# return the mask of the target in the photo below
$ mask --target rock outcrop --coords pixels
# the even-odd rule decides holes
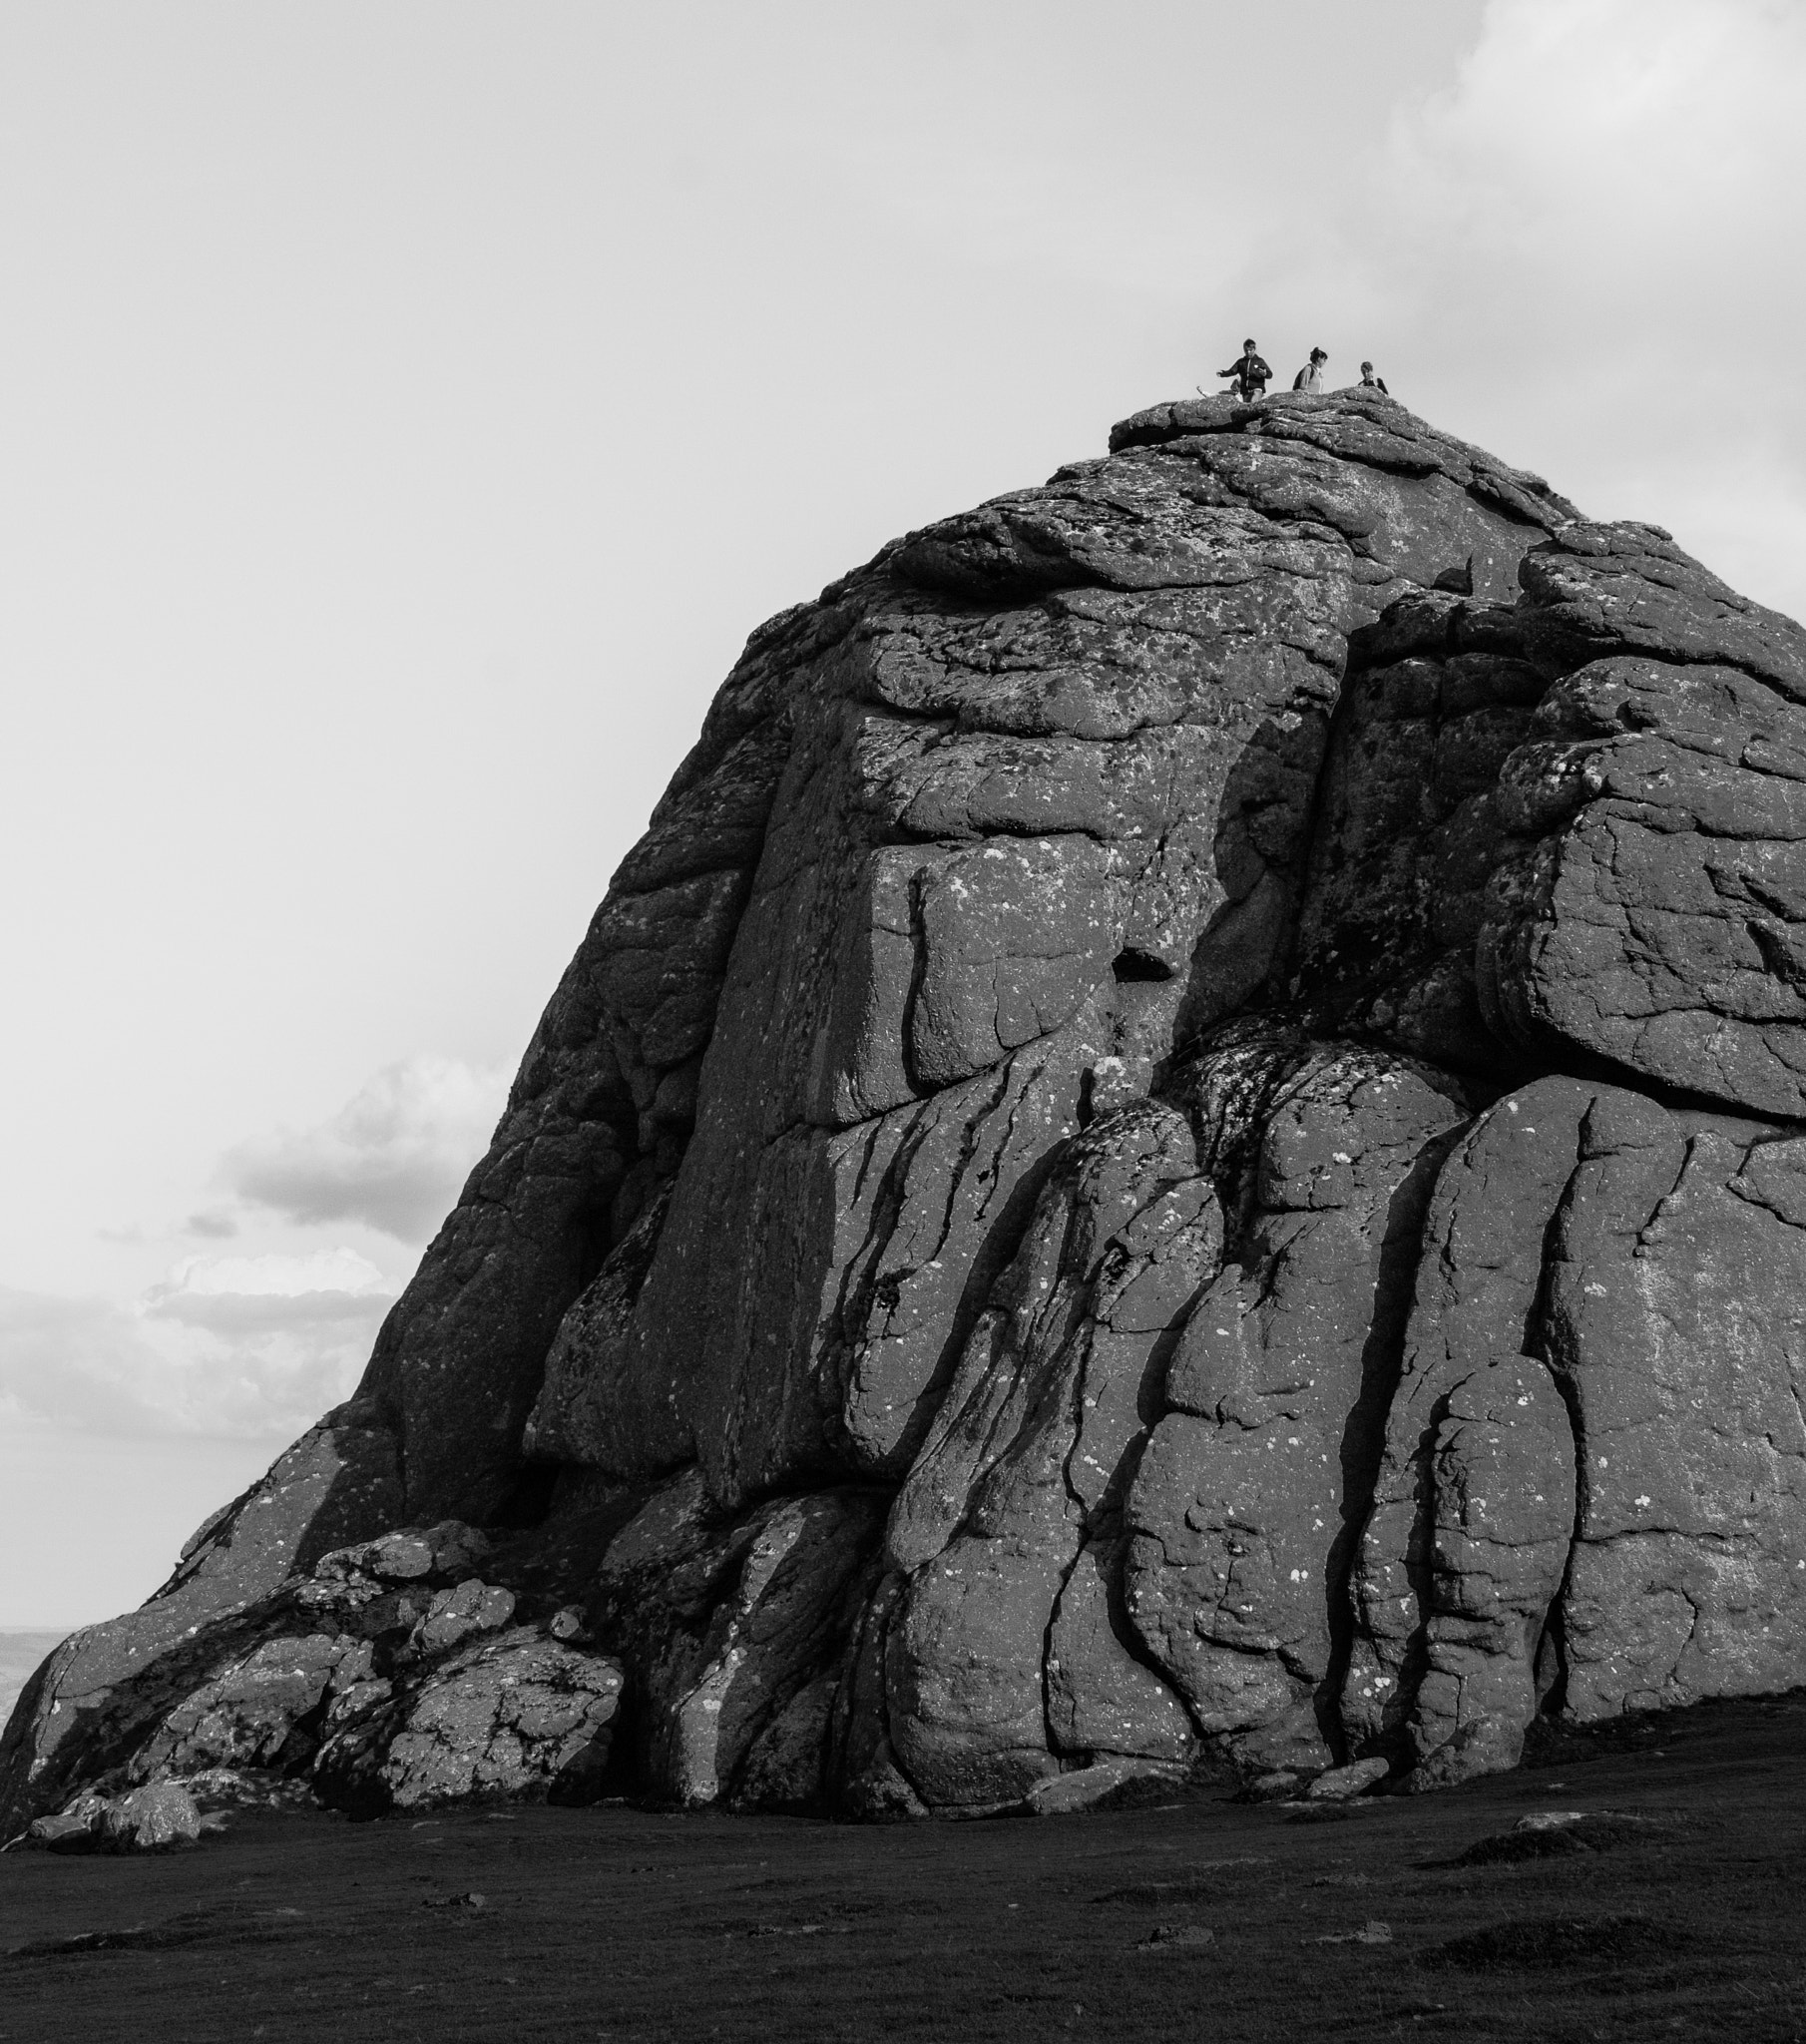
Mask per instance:
[[[1514,1763],[1539,1712],[1580,1720],[1806,1681],[1806,631],[1732,593],[1652,526],[1591,524],[1548,487],[1373,396],[1161,405],[1115,429],[1111,454],[913,535],[755,634],[551,1000],[488,1152],[382,1331],[362,1386],[198,1538],[149,1606],[60,1648],[21,1699],[0,1750],[7,1829],[91,1795],[207,1779],[296,1783],[354,1812],[474,1795],[639,1793],[873,1816],[1075,1807],[1149,1778],[1425,1788]]]

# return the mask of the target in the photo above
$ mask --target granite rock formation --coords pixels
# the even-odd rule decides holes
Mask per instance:
[[[0,1751],[8,1829],[88,1793],[203,1779],[286,1780],[357,1812],[468,1795],[637,1793],[874,1816],[1073,1806],[1145,1777],[1428,1787],[1513,1764],[1539,1712],[1580,1720],[1806,1680],[1806,631],[1732,593],[1652,526],[1591,524],[1548,487],[1369,395],[1161,405],[1116,428],[1110,455],[916,533],[754,635],[550,1001],[487,1154],[383,1329],[360,1390],[203,1530],[150,1605],[59,1648],[21,1699]]]

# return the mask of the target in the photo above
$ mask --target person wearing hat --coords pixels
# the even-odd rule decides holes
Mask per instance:
[[[1316,395],[1322,390],[1324,367],[1329,358],[1327,352],[1320,347],[1312,347],[1308,363],[1295,375],[1292,390]]]
[[[1272,372],[1258,352],[1254,339],[1244,339],[1242,357],[1229,368],[1216,372],[1219,377],[1232,378],[1231,391],[1245,399],[1263,397]]]
[[[1365,360],[1360,364],[1361,380],[1359,387],[1364,390],[1372,390],[1386,396],[1390,394],[1384,381],[1375,371],[1373,361]]]

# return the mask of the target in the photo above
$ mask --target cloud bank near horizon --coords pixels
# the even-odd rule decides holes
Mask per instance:
[[[102,1297],[74,1298],[0,1287],[0,1412],[19,1422],[126,1438],[179,1435],[279,1442],[298,1433],[352,1390],[394,1294],[374,1266],[347,1249],[309,1257],[190,1258],[128,1307]]]
[[[274,1231],[289,1247],[243,1254],[207,1251],[185,1255],[129,1300],[0,1287],[0,1418],[108,1437],[185,1436],[283,1443],[352,1390],[399,1284],[369,1257],[340,1242],[318,1245],[317,1231],[350,1225],[417,1249],[438,1226],[485,1147],[507,1091],[503,1072],[423,1053],[380,1069],[336,1114],[313,1126],[270,1132],[231,1147],[219,1170],[231,1199],[192,1214],[176,1233],[208,1243]],[[144,1230],[118,1231],[118,1240],[143,1240]]]

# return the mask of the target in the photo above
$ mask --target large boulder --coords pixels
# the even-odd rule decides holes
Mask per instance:
[[[198,1844],[206,1821],[193,1796],[181,1786],[170,1781],[134,1788],[110,1798],[89,1790],[63,1811],[33,1820],[26,1835],[29,1842],[59,1853],[131,1853],[166,1852]]]
[[[620,1664],[523,1626],[471,1644],[411,1682],[373,1682],[347,1689],[323,1726],[328,1736],[311,1769],[319,1799],[361,1815],[475,1798],[592,1801],[604,1786],[623,1678]]]
[[[691,1805],[748,1799],[748,1780],[763,1785],[753,1799],[783,1806],[814,1804],[823,1795],[828,1693],[821,1689],[870,1591],[887,1496],[871,1490],[842,1489],[775,1500],[738,1514],[714,1508],[696,1468],[664,1484],[609,1546],[590,1587],[595,1624],[619,1646],[631,1678],[637,1711],[641,1778],[658,1792]]]
[[[1433,1787],[1513,1762],[1539,1712],[1581,1719],[1806,1681],[1800,1229],[1806,1224],[1806,632],[1731,592],[1652,526],[1591,524],[1548,486],[1370,394],[1157,405],[1115,429],[1111,453],[913,534],[754,635],[554,993],[488,1152],[383,1329],[362,1387],[204,1532],[151,1604],[58,1650],[22,1699],[0,1749],[4,1825],[164,1783],[257,1782],[364,1811],[470,1795],[592,1795],[607,1784],[679,1800],[883,1816],[1079,1807],[1147,1778]]]
[[[1146,1648],[1203,1729],[1252,1767],[1327,1767],[1335,1763],[1335,1682],[1349,1634],[1344,1595],[1352,1549],[1372,1495],[1425,1203],[1452,1136],[1468,1117],[1462,1091],[1450,1081],[1383,1052],[1291,1044],[1272,1044],[1261,1116],[1249,1142],[1241,1221],[1228,1261],[1185,1319],[1165,1370],[1164,1405],[1129,1493],[1126,1607]],[[1209,1058],[1192,1083],[1206,1112],[1217,1075]]]

